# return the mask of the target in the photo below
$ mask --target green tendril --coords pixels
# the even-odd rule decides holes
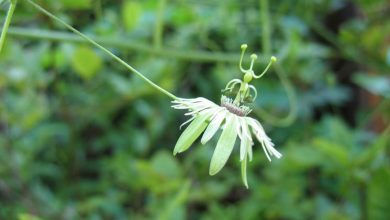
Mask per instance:
[[[6,37],[10,23],[12,19],[13,14],[15,10],[17,2],[17,0],[11,0],[10,3],[10,4],[6,17],[2,30],[0,38],[0,54],[2,50],[5,42]]]

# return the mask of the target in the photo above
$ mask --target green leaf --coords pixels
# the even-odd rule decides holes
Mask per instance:
[[[313,145],[314,145],[316,149],[329,158],[334,162],[335,162],[339,165],[345,166],[348,164],[349,158],[349,153],[345,147],[336,143],[329,141],[325,139],[316,138],[315,140],[314,138]]]
[[[381,161],[377,158],[379,157],[386,154],[386,146],[388,146],[390,138],[389,139],[390,127],[389,127],[383,131],[381,135],[380,135],[376,138],[374,143],[367,149],[360,154],[356,159],[357,163],[363,167],[370,167],[376,162]]]
[[[140,16],[142,12],[141,4],[137,2],[133,1],[126,1],[123,3],[122,12],[122,17],[124,25],[127,31],[130,31],[134,29],[134,28],[137,24],[139,20]]]
[[[175,216],[176,212],[179,208],[185,204],[186,200],[188,200],[189,194],[191,187],[191,182],[187,180],[181,187],[180,191],[174,196],[170,198],[169,202],[165,208],[160,211],[158,219],[162,220],[167,219],[176,219],[177,216]]]
[[[75,51],[72,58],[72,65],[77,74],[83,78],[84,79],[90,79],[101,69],[102,65],[102,61],[101,59],[90,47],[86,46],[79,46]]]
[[[388,192],[388,188],[390,185],[390,170],[387,166],[387,168],[383,168],[377,172],[369,183],[368,190],[368,213],[369,219],[381,220],[385,220],[389,219],[390,201],[390,195]]]
[[[238,123],[235,115],[229,114],[228,114],[225,127],[221,135],[216,147],[213,155],[211,161],[209,172],[210,175],[214,175],[220,171],[223,168],[231,154],[237,137],[237,123]]]
[[[197,116],[196,117],[185,130],[181,135],[178,140],[175,146],[173,155],[174,154],[175,156],[178,152],[179,153],[183,152],[189,148],[192,144],[200,135],[206,128],[208,124],[208,123],[205,122],[212,116],[212,112],[208,112],[208,113],[201,114]]]

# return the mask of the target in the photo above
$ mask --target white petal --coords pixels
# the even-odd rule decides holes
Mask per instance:
[[[215,134],[223,121],[225,119],[227,111],[226,110],[224,111],[218,111],[217,113],[208,126],[205,131],[201,139],[201,143],[204,144],[208,142]]]
[[[241,162],[241,168],[242,180],[247,189],[248,189],[247,173],[247,157],[246,154],[244,158]]]
[[[241,139],[240,146],[240,161],[242,161],[246,155],[247,153],[247,145],[249,144],[248,139],[244,132],[246,124],[245,120],[243,118],[239,118],[239,126],[240,126],[239,130],[241,130],[241,135],[239,135],[240,139]]]
[[[271,161],[269,154],[278,158],[279,158],[283,155],[280,153],[273,147],[274,145],[271,140],[266,134],[263,128],[259,122],[251,118],[247,117],[246,118],[246,119],[248,123],[252,128],[252,130],[258,140],[261,144],[265,154],[269,161]]]
[[[182,127],[190,122],[196,118],[196,116],[194,116],[192,117],[180,125],[179,129],[181,130]]]
[[[266,146],[271,155],[272,155],[278,158],[278,159],[282,157],[282,154],[276,150],[273,146],[272,142],[270,142],[265,144],[267,145]],[[270,144],[268,143],[272,143]]]
[[[205,114],[201,114],[195,118],[180,136],[174,148],[174,155],[186,151],[205,129],[206,129],[207,125],[206,121],[212,116],[212,112],[209,112]]]
[[[268,152],[263,141],[257,136],[259,135],[256,135],[256,136],[261,144],[264,152],[268,160],[271,161],[271,159],[269,155],[268,156]]]
[[[249,161],[252,161],[253,157],[253,152],[252,147],[254,144],[252,140],[251,139],[247,152],[248,150]]]
[[[213,154],[210,165],[209,173],[210,175],[214,175],[220,171],[223,168],[231,154],[237,137],[236,127],[238,122],[237,117],[236,115],[232,114],[227,114],[226,122],[226,126],[224,130],[223,130]]]

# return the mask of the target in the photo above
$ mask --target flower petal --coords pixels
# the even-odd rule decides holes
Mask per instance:
[[[240,136],[241,140],[240,147],[240,160],[242,161],[247,153],[249,153],[248,151],[251,146],[252,141],[250,135],[248,126],[245,120],[245,118],[239,118],[239,121],[241,128],[242,135]]]
[[[218,129],[225,118],[225,117],[227,113],[226,111],[220,111],[222,112],[218,112],[212,120],[210,124],[209,124],[202,137],[201,142],[203,144],[207,143],[214,135],[218,130]]]
[[[210,175],[214,175],[220,171],[223,168],[231,154],[237,137],[237,132],[236,128],[237,126],[238,120],[236,116],[232,114],[227,114],[226,120],[225,127],[219,139],[211,160],[209,172]]]
[[[258,140],[261,144],[266,156],[270,162],[271,160],[269,154],[278,158],[282,157],[282,154],[280,153],[273,147],[274,145],[271,140],[266,134],[263,128],[260,123],[252,118],[248,117],[246,117],[246,119],[248,123],[252,128],[253,132]]]
[[[254,144],[252,140],[250,142],[250,146],[248,148],[248,154],[247,152],[249,159],[249,161],[252,161],[253,157],[253,152],[252,147]]]
[[[245,155],[243,160],[241,162],[241,168],[242,180],[247,189],[250,187],[248,187],[247,176],[247,155]]]
[[[184,131],[179,138],[175,146],[173,154],[175,155],[184,151],[188,149],[192,144],[200,135],[208,125],[206,121],[212,116],[212,111],[207,111],[199,114],[190,124]]]

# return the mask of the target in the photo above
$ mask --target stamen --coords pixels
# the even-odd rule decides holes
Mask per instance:
[[[240,106],[235,104],[233,100],[234,99],[229,98],[225,96],[222,96],[221,99],[221,106],[224,107],[230,112],[234,114],[242,117],[247,115],[252,111],[249,107],[242,105]]]

